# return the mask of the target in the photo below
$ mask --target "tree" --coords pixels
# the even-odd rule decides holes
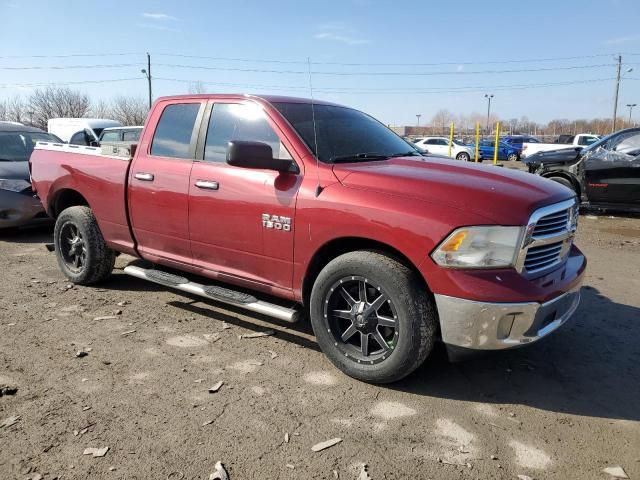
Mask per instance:
[[[18,122],[22,123],[27,121],[27,108],[24,101],[18,96],[13,96],[4,102],[4,108],[3,106],[4,113],[2,117],[4,120],[9,121]]]
[[[91,108],[89,114],[90,112],[91,117],[96,118],[110,119],[112,116],[112,108],[108,103],[103,100],[99,100],[98,102],[92,104]]]
[[[139,125],[143,125],[146,119],[149,110],[147,101],[143,98],[135,97],[126,97],[122,96],[116,98],[113,102],[111,108],[111,118],[118,121],[124,125],[130,126]]]
[[[446,130],[454,118],[453,114],[449,110],[443,109],[437,111],[435,115],[432,118],[432,122],[433,126],[440,129],[442,135],[446,135]]]
[[[48,87],[45,89],[37,89],[30,95],[28,103],[29,108],[32,113],[33,124],[39,128],[46,129],[48,120],[52,118],[63,117],[77,118],[86,116],[90,109],[90,101],[88,95],[72,90],[67,87]]]

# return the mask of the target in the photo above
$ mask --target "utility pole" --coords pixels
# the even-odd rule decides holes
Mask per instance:
[[[147,79],[148,83],[148,97],[149,109],[151,109],[153,100],[152,99],[152,85],[151,64],[150,55],[147,51],[147,68],[141,70],[141,73],[143,73]]]
[[[618,102],[619,91],[621,76],[622,55],[620,55],[618,56],[617,71],[617,75],[615,92],[614,105],[612,125],[612,134],[616,129],[616,122]]]
[[[635,104],[626,104],[626,105],[629,109],[629,126],[631,126],[632,114],[632,110],[637,104],[633,103]]]
[[[488,136],[489,132],[490,112],[491,104],[491,99],[495,96],[492,94],[486,94],[484,95],[488,100],[487,119],[486,126],[486,133]]]

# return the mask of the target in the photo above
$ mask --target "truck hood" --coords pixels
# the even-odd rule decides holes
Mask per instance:
[[[577,161],[581,155],[582,147],[573,147],[571,148],[563,148],[552,150],[538,152],[524,158],[523,163],[530,165],[538,165],[546,163],[571,163]]]
[[[453,160],[448,160],[432,157],[402,157],[388,160],[362,163],[337,164],[332,167],[337,178],[345,187],[371,190],[386,194],[420,200],[433,204],[442,205],[470,212],[485,218],[494,224],[513,225],[525,224],[532,212],[539,207],[559,202],[571,198],[572,194],[569,190],[555,182],[528,173],[487,165],[481,165]]]

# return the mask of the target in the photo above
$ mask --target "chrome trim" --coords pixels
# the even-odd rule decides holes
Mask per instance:
[[[258,301],[247,303],[236,302],[229,299],[214,299],[204,291],[204,285],[193,282],[189,282],[171,286],[154,279],[147,275],[147,269],[135,266],[125,266],[124,273],[134,277],[146,280],[189,293],[204,297],[210,300],[217,302],[225,303],[257,313],[272,317],[290,323],[295,323],[299,318],[300,314],[299,310],[278,305],[258,300]]]
[[[194,183],[196,187],[201,189],[218,190],[219,186],[218,182],[212,181],[203,180],[199,180]]]
[[[138,172],[133,176],[137,179],[143,181],[153,181],[154,179],[154,175],[150,173]]]
[[[575,198],[551,205],[543,207],[533,212],[525,228],[524,234],[515,265],[516,270],[525,276],[539,276],[554,269],[565,261],[573,243],[573,239],[575,235],[577,223],[577,206],[578,204]],[[527,271],[525,268],[525,263],[528,251],[532,248],[552,244],[562,242],[562,247],[559,253],[557,261],[552,264],[536,269]],[[566,211],[567,211],[567,223],[566,228],[563,232],[536,236],[534,234],[538,221],[545,217]]]
[[[443,295],[435,294],[443,340],[445,344],[477,350],[497,350],[515,347],[535,342],[556,330],[574,314],[580,302],[580,284],[571,290],[545,303],[530,302],[522,303],[501,303],[479,302]]]

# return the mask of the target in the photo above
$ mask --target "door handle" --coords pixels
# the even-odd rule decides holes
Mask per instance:
[[[217,190],[219,189],[219,185],[218,182],[213,181],[199,180],[195,182],[195,186],[200,189]]]
[[[150,173],[138,172],[133,176],[137,179],[143,181],[153,181],[154,179],[154,175]]]

